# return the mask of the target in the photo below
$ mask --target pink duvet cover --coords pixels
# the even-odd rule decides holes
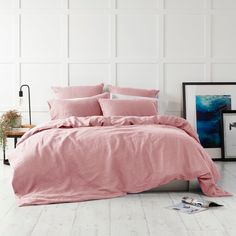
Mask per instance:
[[[132,193],[142,192],[177,179],[189,180],[198,178],[203,193],[209,196],[225,196],[230,194],[217,187],[216,183],[219,178],[219,173],[216,167],[199,143],[197,135],[187,121],[181,118],[170,116],[133,117],[95,117],[72,117],[61,120],[52,121],[36,127],[25,134],[19,142],[16,149],[9,154],[10,163],[14,170],[13,181],[13,186],[19,205],[43,204],[65,202],[70,202],[114,197]]]

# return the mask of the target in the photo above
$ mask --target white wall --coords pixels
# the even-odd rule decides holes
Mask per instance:
[[[0,112],[17,106],[17,92],[20,84],[26,83],[31,86],[32,96],[33,122],[38,123],[48,119],[46,100],[52,96],[50,89],[51,85],[74,85],[95,84],[101,82],[115,84],[122,86],[131,86],[145,88],[159,88],[165,101],[162,111],[171,114],[180,115],[182,108],[181,82],[186,81],[235,81],[236,75],[236,1],[232,0],[20,0],[0,0]]]

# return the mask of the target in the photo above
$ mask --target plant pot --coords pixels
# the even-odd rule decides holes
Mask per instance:
[[[11,128],[20,128],[22,123],[22,121],[21,117],[19,117],[17,118],[13,120],[12,120],[11,124]]]

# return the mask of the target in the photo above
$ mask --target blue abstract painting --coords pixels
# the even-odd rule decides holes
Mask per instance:
[[[230,110],[231,108],[231,96],[229,95],[200,95],[196,96],[196,114],[197,126],[197,130],[199,137],[201,143],[204,148],[220,148],[221,144],[220,131],[220,127],[221,111],[224,110]]]

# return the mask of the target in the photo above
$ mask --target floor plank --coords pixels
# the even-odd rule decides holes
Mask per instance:
[[[189,236],[230,236],[228,232],[224,231],[214,231],[210,230],[212,231],[204,230],[206,231],[189,231]]]
[[[133,194],[123,197],[115,198],[110,200],[111,222],[111,232],[110,232],[112,236],[118,236],[122,235],[129,236],[150,236],[149,230],[148,227],[144,213],[142,208],[140,199],[138,195],[139,194]]]
[[[155,236],[153,235],[157,235],[161,232],[164,234],[168,235],[172,235],[173,234],[177,231],[183,233],[180,235],[187,235],[186,228],[183,222],[179,216],[179,213],[165,208],[166,207],[173,204],[173,203],[168,193],[143,193],[145,194],[140,194],[142,203],[147,220],[149,229],[150,229],[150,235]]]
[[[1,221],[0,224],[0,235],[9,236],[15,236],[13,235],[22,236],[31,235],[32,230],[35,226],[37,223],[42,211],[44,207],[45,206],[24,207],[19,208],[16,204],[5,216]]]
[[[37,223],[33,229],[31,234],[32,236],[51,235],[56,235],[60,236],[69,235],[71,231],[73,222],[73,220],[75,216],[77,205],[77,203],[69,203],[67,204],[55,204],[49,205],[44,207],[41,213]]]
[[[95,236],[106,236],[110,235],[110,200],[105,199],[105,200],[88,201],[79,203],[78,202],[75,216],[73,220],[72,231],[71,229],[70,235],[77,236],[84,236],[88,235]]]

